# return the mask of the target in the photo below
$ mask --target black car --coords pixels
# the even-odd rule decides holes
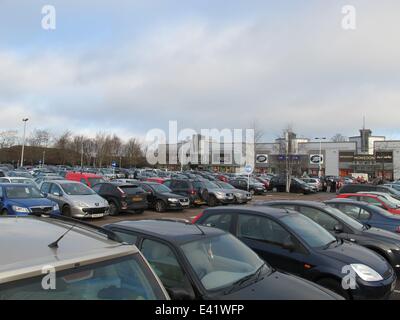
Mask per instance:
[[[193,221],[201,225],[218,227],[230,232],[241,240],[275,268],[301,277],[310,280],[335,292],[348,299],[381,299],[388,298],[393,291],[396,283],[396,274],[386,260],[371,250],[335,237],[319,225],[303,215],[291,210],[260,207],[207,209]],[[345,280],[347,285],[351,282],[352,286],[346,286],[341,282]]]
[[[173,193],[181,195],[189,198],[191,205],[199,206],[205,204],[206,204],[206,190],[202,186],[201,180],[185,179],[168,179],[163,184],[173,191]]]
[[[338,209],[347,215],[357,220],[366,225],[369,225],[373,227],[378,228],[397,233],[400,233],[400,215],[391,213],[384,209],[374,204],[369,203],[361,201],[352,200],[347,198],[337,198],[323,202],[333,207]]]
[[[295,178],[292,178],[291,181],[290,188],[290,192],[293,193],[299,193],[308,194],[317,192],[316,188],[313,187],[307,184],[303,181],[299,179]],[[278,192],[285,192],[286,190],[286,176],[282,175],[278,175],[280,176],[276,176],[272,177],[269,183],[269,190],[275,190]]]
[[[125,242],[136,245],[149,262],[169,293],[172,299],[181,300],[198,299],[211,300],[254,300],[279,299],[283,300],[296,299],[300,300],[335,299],[342,298],[330,291],[300,278],[275,271],[243,243],[230,234],[218,229],[206,227],[200,227],[193,224],[173,221],[151,220],[143,220],[141,221],[126,221],[108,225],[104,227],[111,230]]]
[[[381,192],[388,193],[393,197],[399,200],[400,200],[400,191],[397,190],[388,186],[381,185],[363,184],[348,184],[343,186],[343,187],[339,189],[338,194],[350,193],[369,192],[367,191]]]
[[[354,243],[358,244],[376,252],[387,260],[398,274],[400,274],[400,235],[381,229],[374,228],[366,224],[365,225],[343,213],[343,212],[324,203],[308,201],[293,201],[279,200],[277,201],[265,202],[263,205],[294,210],[301,213],[319,224],[338,238]]]
[[[98,194],[109,202],[109,211],[110,215],[115,215],[121,212],[129,212],[142,213],[148,207],[147,198],[147,193],[141,188],[137,185],[114,182],[104,182],[102,183],[98,183],[91,188]]]
[[[253,195],[262,195],[266,193],[267,191],[264,185],[261,183],[257,181],[253,181],[251,178],[249,182],[247,178],[235,178],[228,181],[231,185],[238,189],[248,191]]]
[[[189,198],[173,193],[171,189],[164,185],[154,182],[138,182],[137,184],[144,190],[147,192],[147,200],[150,208],[154,209],[158,212],[164,212],[169,209],[182,210],[189,207],[190,203]]]

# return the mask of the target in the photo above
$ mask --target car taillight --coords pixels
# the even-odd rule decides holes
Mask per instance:
[[[192,224],[194,224],[202,217],[203,213],[203,212],[199,214],[194,218],[193,217]]]
[[[196,190],[190,190],[190,194],[192,195],[196,195],[197,191],[196,193]]]

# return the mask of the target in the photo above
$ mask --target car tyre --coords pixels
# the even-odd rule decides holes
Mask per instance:
[[[117,204],[113,201],[109,201],[109,214],[112,216],[114,216],[118,214],[119,212],[119,208]]]
[[[67,217],[71,217],[71,210],[69,206],[64,206],[62,209],[62,215]]]
[[[350,300],[350,296],[348,292],[344,289],[342,287],[340,282],[336,280],[327,278],[318,281],[318,284],[338,294],[347,300]]]
[[[215,196],[211,195],[210,195],[208,199],[208,206],[211,207],[215,207],[217,204],[217,198]]]
[[[8,210],[6,209],[4,209],[2,210],[0,215],[3,216],[7,216],[8,214]]]
[[[155,204],[155,208],[156,212],[161,213],[166,211],[166,205],[163,200],[158,200]]]

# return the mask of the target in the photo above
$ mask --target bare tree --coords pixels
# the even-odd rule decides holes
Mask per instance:
[[[0,132],[0,148],[9,148],[17,144],[18,142],[18,131],[14,130],[7,130],[9,131],[4,131]]]
[[[332,142],[344,142],[348,141],[348,138],[339,133],[338,133],[334,135],[331,139]]]
[[[44,129],[35,129],[31,135],[28,139],[28,143],[30,146],[41,147],[47,148],[49,146],[50,142],[51,136],[49,131]]]
[[[128,140],[128,141],[123,147],[123,154],[126,159],[127,159],[129,167],[135,166],[135,167],[144,163],[145,161],[145,153],[141,144],[137,139],[133,138],[132,138]]]

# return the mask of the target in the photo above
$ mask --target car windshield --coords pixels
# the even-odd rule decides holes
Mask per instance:
[[[89,188],[85,185],[81,183],[65,183],[61,184],[62,188],[66,194],[71,195],[92,195],[96,193],[91,189]]]
[[[235,188],[231,185],[227,183],[221,182],[218,183],[218,184],[221,188],[226,189],[233,189]]]
[[[171,189],[164,185],[160,184],[152,184],[151,187],[155,192],[160,193],[171,193],[172,191]]]
[[[187,243],[181,246],[184,253],[199,279],[206,290],[217,290],[229,287],[239,280],[256,272],[264,263],[255,253],[239,240],[230,234],[224,234],[219,236],[211,237]]]
[[[153,275],[139,254],[135,254],[128,257],[116,259],[110,261],[98,263],[86,266],[60,271],[56,273],[55,286],[55,290],[44,290],[42,284],[43,278],[42,276],[0,285],[0,300],[158,300],[165,299],[165,296]]]
[[[293,178],[293,180],[302,185],[303,185],[307,184],[303,181],[297,178]]]
[[[363,230],[363,224],[345,214],[341,211],[338,209],[326,205],[324,208],[325,210],[333,215],[337,218],[341,220],[348,225],[353,228],[357,230]]]
[[[88,180],[91,186],[93,186],[97,184],[105,182],[105,180],[101,178],[88,178]]]
[[[5,191],[8,198],[13,199],[24,199],[39,198],[43,198],[43,196],[40,192],[38,188],[34,186],[26,186],[20,185],[22,186],[9,186],[5,187]]]
[[[282,218],[281,217],[281,221],[288,226],[295,232],[299,235],[301,239],[307,243],[310,247],[314,248],[318,248],[326,246],[336,240],[328,231],[318,224],[309,218],[303,215],[297,214],[295,215],[287,215]]]
[[[32,180],[28,179],[16,179],[10,178],[10,183],[15,183],[28,184],[32,184],[33,186],[34,182]]]
[[[392,202],[384,196],[380,195],[376,195],[379,199],[381,201],[388,207],[392,209],[394,209],[398,207],[395,203]]]

